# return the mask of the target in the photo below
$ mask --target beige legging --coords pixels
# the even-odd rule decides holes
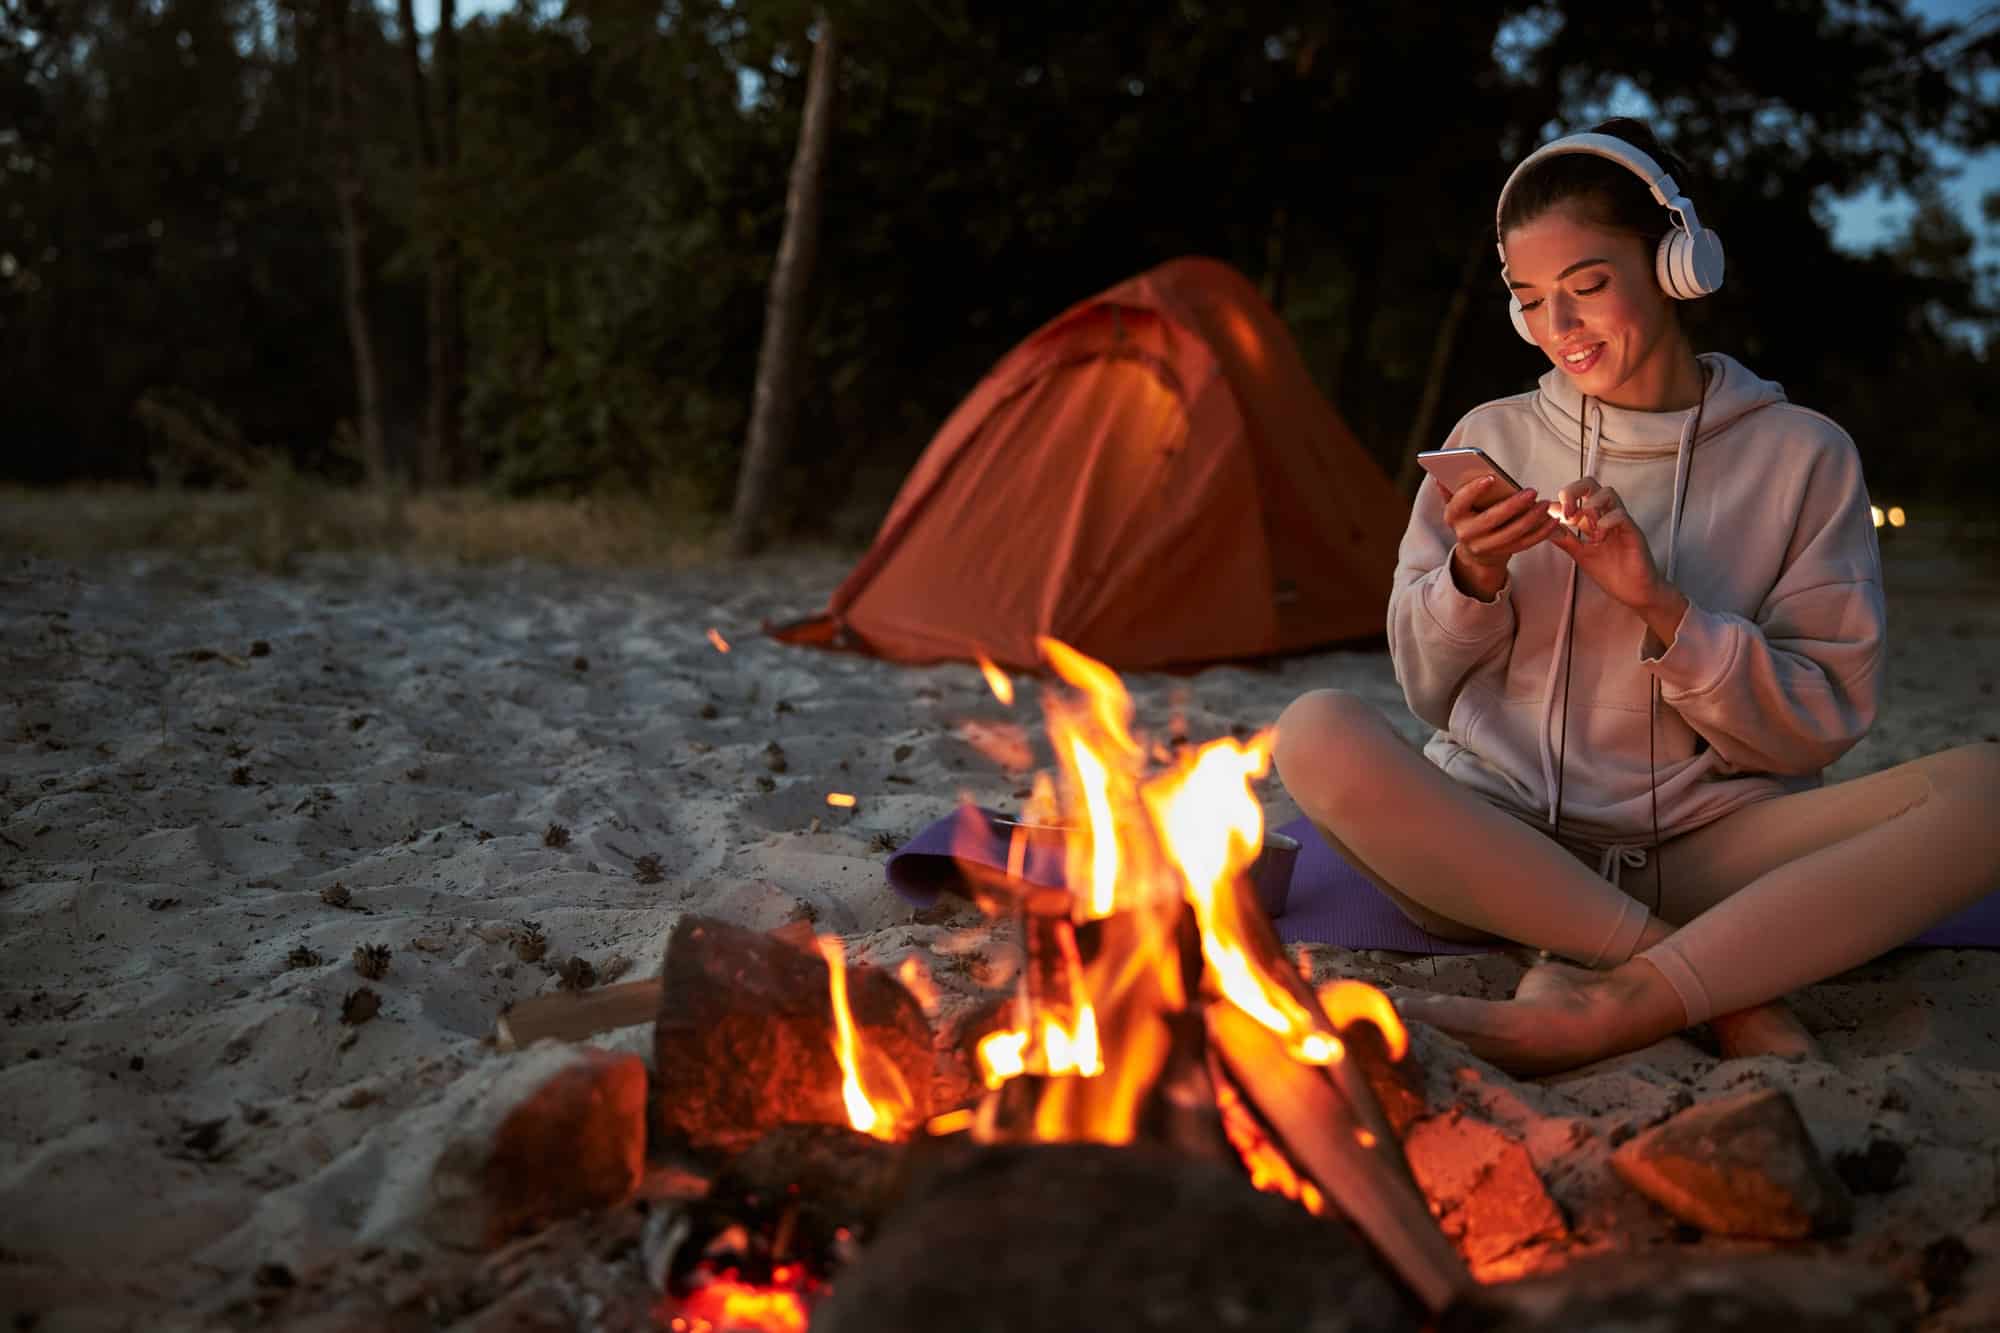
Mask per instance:
[[[1679,928],[1638,955],[1658,967],[1682,999],[1689,1024],[1760,1004],[1890,950],[2000,885],[2000,744],[1984,743],[1949,750],[1849,781],[1760,801],[1661,845],[1661,919]],[[1601,877],[1549,836],[1469,792],[1412,749],[1365,700],[1337,691],[1317,691],[1294,702],[1279,721],[1275,763],[1290,795],[1339,849],[1416,923],[1444,937],[1467,940],[1498,937],[1596,966],[1614,965],[1630,958],[1654,920],[1644,904]],[[1652,898],[1653,869],[1635,870],[1629,892]]]

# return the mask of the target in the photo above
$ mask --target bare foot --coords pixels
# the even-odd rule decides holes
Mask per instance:
[[[1637,960],[1603,973],[1562,963],[1543,963],[1526,972],[1511,1001],[1488,1001],[1454,996],[1426,995],[1402,999],[1397,1005],[1404,1017],[1428,1023],[1462,1040],[1474,1053],[1510,1072],[1533,1075],[1561,1071],[1649,1045],[1682,1027],[1686,1016],[1675,993],[1653,965]]]
[[[1718,1042],[1723,1058],[1729,1059],[1772,1054],[1790,1060],[1819,1059],[1823,1054],[1814,1037],[1780,999],[1757,1007],[1711,1018],[1708,1023]]]

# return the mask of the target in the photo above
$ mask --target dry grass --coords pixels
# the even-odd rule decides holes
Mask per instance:
[[[715,560],[724,547],[721,521],[673,503],[642,498],[500,499],[474,490],[409,496],[328,487],[291,475],[279,475],[251,489],[225,492],[142,488],[0,489],[0,551],[75,559],[121,551],[160,550],[246,559],[261,568],[284,569],[299,554],[326,551],[362,551],[477,564],[520,558],[584,567],[685,566]]]

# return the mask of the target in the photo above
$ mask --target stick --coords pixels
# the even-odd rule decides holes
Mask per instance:
[[[657,977],[577,992],[558,992],[521,1001],[505,1010],[496,1022],[495,1043],[502,1050],[522,1049],[545,1037],[574,1042],[612,1029],[654,1021],[660,1004],[662,981]]]
[[[1288,1053],[1282,1039],[1229,1003],[1206,1005],[1210,1041],[1242,1095],[1275,1131],[1288,1157],[1315,1181],[1326,1196],[1365,1236],[1432,1314],[1438,1314],[1478,1287],[1407,1174],[1387,1168],[1374,1148],[1363,1144],[1364,1123],[1322,1068],[1298,1063]]]

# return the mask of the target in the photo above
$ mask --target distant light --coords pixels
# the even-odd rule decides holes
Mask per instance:
[[[1885,514],[1883,509],[1878,506],[1871,506],[1871,515],[1874,526],[1878,529],[1885,525]]]
[[[1899,506],[1892,506],[1887,512],[1887,518],[1890,526],[1898,528],[1905,526],[1907,519],[1905,511]]]
[[[729,653],[731,649],[729,644],[716,628],[711,627],[706,631],[707,639],[718,652],[725,654]],[[1880,526],[1880,514],[1877,510],[1877,526]]]
[[[830,806],[838,808],[854,808],[857,803],[857,798],[851,794],[840,792],[830,792],[825,797],[826,803]]]

